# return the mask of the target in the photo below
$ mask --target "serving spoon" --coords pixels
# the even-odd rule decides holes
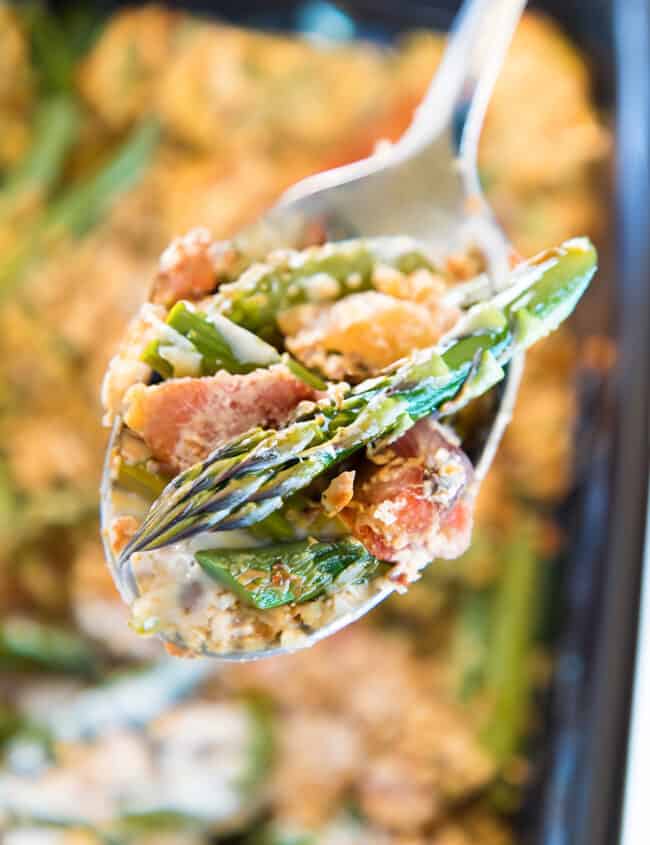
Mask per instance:
[[[482,193],[477,164],[479,136],[493,87],[526,0],[465,0],[452,28],[439,69],[411,124],[398,143],[380,145],[372,157],[309,177],[295,184],[265,216],[239,234],[234,241],[247,253],[262,258],[272,249],[306,244],[314,229],[329,242],[358,237],[408,235],[424,243],[432,254],[440,258],[474,245],[480,248],[486,258],[486,294],[496,292],[509,276],[511,248]],[[130,605],[138,595],[137,581],[129,564],[119,563],[110,541],[109,527],[118,513],[110,460],[118,440],[121,424],[116,419],[108,446],[101,491],[102,536],[109,566],[122,598]],[[512,414],[523,367],[523,353],[516,353],[510,364],[500,397],[475,465],[475,483],[478,487],[487,473]],[[308,647],[355,621],[388,596],[395,589],[389,586],[378,589],[371,597],[306,636],[297,647]],[[264,649],[203,654],[229,661],[245,661],[284,653],[296,649],[281,646]],[[179,635],[163,637],[180,648],[186,647]]]

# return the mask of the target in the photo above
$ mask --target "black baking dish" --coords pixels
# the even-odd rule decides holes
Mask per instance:
[[[647,0],[548,0],[531,4],[555,17],[590,58],[600,104],[612,115],[615,124],[616,164],[611,179],[612,210],[608,242],[598,244],[603,258],[599,279],[575,328],[608,333],[615,338],[619,361],[608,384],[585,385],[578,444],[580,468],[573,493],[559,515],[570,537],[565,563],[556,669],[545,710],[545,722],[535,754],[541,765],[520,820],[522,842],[538,845],[612,845],[619,840],[639,602],[648,483],[648,397],[650,390],[650,288],[648,152],[650,148],[650,33]],[[445,29],[459,5],[451,0],[343,0],[339,5],[355,20],[362,35],[386,41],[400,31],[420,26]],[[168,3],[245,25],[288,30],[296,26],[298,1],[199,0],[187,3]],[[95,5],[108,11],[123,3],[100,2]]]

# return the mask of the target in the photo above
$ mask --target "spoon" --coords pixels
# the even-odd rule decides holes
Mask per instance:
[[[396,144],[382,146],[369,158],[306,178],[289,189],[273,209],[234,239],[245,252],[261,258],[274,248],[304,244],[315,227],[328,241],[395,234],[411,236],[425,243],[432,254],[441,258],[473,244],[479,246],[486,258],[489,293],[500,289],[508,275],[511,246],[496,222],[482,192],[477,165],[478,142],[490,95],[526,0],[465,0],[452,28],[441,64],[408,130]],[[121,426],[117,419],[109,441],[101,491],[102,534],[108,563],[122,598],[130,605],[139,593],[132,567],[119,564],[109,539],[109,527],[121,509],[116,505],[110,464]],[[510,364],[497,407],[475,465],[475,484],[479,485],[487,473],[512,414],[523,367],[523,353],[517,353]],[[332,634],[364,615],[392,592],[393,587],[382,587],[363,603],[309,634],[298,647],[303,649]],[[267,649],[221,653],[202,651],[206,655],[229,661],[246,661],[296,650],[280,646]],[[164,640],[184,649],[183,640],[177,635]]]

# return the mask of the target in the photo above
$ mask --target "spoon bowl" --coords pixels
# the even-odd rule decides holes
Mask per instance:
[[[261,258],[274,248],[308,245],[315,230],[326,241],[397,234],[410,236],[424,243],[435,260],[475,245],[485,254],[487,273],[486,294],[500,290],[510,270],[511,247],[495,220],[482,193],[477,168],[478,141],[490,94],[515,28],[525,5],[525,0],[466,0],[455,23],[440,67],[409,129],[396,144],[380,146],[374,155],[359,162],[318,174],[296,183],[266,215],[234,238],[246,254]],[[111,433],[101,487],[102,535],[108,564],[123,600],[130,605],[139,596],[138,583],[129,561],[120,564],[111,540],[110,528],[115,518],[139,509],[132,497],[115,489],[111,468],[121,429],[121,421],[116,419]],[[192,651],[227,661],[250,661],[308,647],[354,622],[386,598],[395,588],[380,581],[371,595],[307,635],[297,645],[231,652]],[[475,482],[478,486],[488,471],[512,413],[523,366],[523,353],[517,353],[510,363],[497,406],[475,466]],[[163,637],[179,649],[188,648],[180,635]]]

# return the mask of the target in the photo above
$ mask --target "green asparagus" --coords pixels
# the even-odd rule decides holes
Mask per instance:
[[[24,274],[42,255],[46,249],[69,237],[81,237],[104,216],[117,197],[136,183],[150,163],[151,157],[159,138],[159,127],[154,121],[140,126],[120,149],[115,157],[86,183],[73,186],[51,205],[49,210],[38,223],[21,238],[11,253],[3,259],[0,265],[0,298],[8,295]]]
[[[321,542],[311,538],[305,540],[250,549],[218,549],[196,552],[196,560],[208,575],[232,591],[244,602],[258,609],[269,609],[294,602],[300,603],[312,600],[322,594],[344,570],[353,565],[357,567],[359,578],[366,579],[376,571],[380,564],[359,541],[349,537],[337,541]]]
[[[132,187],[140,178],[150,164],[152,155],[160,139],[160,129],[158,123],[152,120],[139,126],[122,146],[112,160],[82,185],[73,187],[53,205],[46,221],[46,236],[47,240],[61,232],[77,237],[82,236],[105,215],[118,196]]]
[[[285,251],[272,256],[266,264],[255,264],[235,282],[222,285],[214,299],[214,307],[236,324],[271,342],[278,341],[277,316],[294,305],[329,302],[373,287],[373,273],[378,265],[387,265],[403,272],[412,272],[420,267],[435,271],[430,259],[408,238],[396,238],[346,242],[310,248],[302,252]]]
[[[98,656],[88,643],[74,633],[55,626],[35,621],[26,617],[12,617],[4,620],[0,626],[0,664],[21,668],[38,668],[87,676],[94,676],[99,668]]]
[[[295,533],[292,523],[287,519],[282,510],[279,510],[272,513],[264,520],[250,527],[249,532],[258,539],[267,540],[271,540],[275,542],[289,542],[295,538]]]
[[[274,716],[271,701],[261,695],[253,695],[245,701],[251,723],[251,736],[248,751],[249,766],[238,785],[245,795],[252,796],[268,776],[273,763],[275,750],[274,735]]]
[[[534,523],[523,515],[519,522],[518,529],[505,554],[503,574],[495,596],[490,629],[490,644],[484,669],[484,692],[489,700],[489,715],[483,730],[482,739],[497,761],[502,764],[508,761],[517,750],[524,731],[532,685],[531,655],[536,626],[537,615],[536,611],[541,574],[544,564],[535,551]]]
[[[150,472],[143,463],[133,464],[127,464],[125,461],[121,460],[118,467],[117,474],[117,482],[124,488],[141,496],[152,500],[160,495],[168,482],[168,478],[156,473]]]
[[[64,97],[57,97],[45,102],[40,108],[36,118],[35,134],[31,149],[25,159],[3,186],[0,192],[0,222],[6,219],[17,209],[21,209],[35,197],[46,198],[49,192],[59,179],[66,156],[76,138],[79,121],[78,110],[71,99]]]
[[[323,390],[327,387],[324,381],[285,353],[281,355],[274,347],[218,313],[208,315],[196,310],[190,302],[180,301],[171,309],[166,322],[178,336],[178,341],[182,344],[182,338],[191,344],[192,349],[199,357],[195,371],[187,372],[194,366],[194,358],[190,357],[182,355],[183,347],[177,345],[172,354],[173,334],[162,340],[156,339],[149,342],[140,359],[164,378],[179,377],[186,375],[212,375],[221,370],[236,374],[243,374],[278,363],[283,362],[295,376],[316,389]],[[178,360],[184,362],[179,370]]]
[[[202,831],[207,824],[201,819],[189,814],[173,810],[161,810],[127,813],[122,816],[102,829],[103,839],[112,845],[125,845],[133,839],[137,839],[143,836],[148,837],[163,836],[176,833],[178,834]]]
[[[9,740],[22,729],[25,723],[24,717],[16,710],[11,707],[0,703],[0,752],[5,743]]]
[[[549,332],[571,313],[595,273],[597,257],[594,248],[587,239],[576,239],[546,252],[515,270],[512,284],[485,305],[469,310],[457,335],[442,346],[419,351],[397,366],[346,391],[343,397],[324,399],[281,430],[252,429],[215,450],[205,461],[198,463],[173,479],[153,505],[139,530],[121,554],[124,561],[134,552],[159,548],[202,532],[245,528],[262,520],[281,507],[287,497],[308,486],[313,480],[364,447],[390,442],[411,427],[416,421],[437,411],[441,416],[482,393],[503,377],[503,367],[516,351],[524,349]]]
[[[81,4],[65,5],[55,11],[48,5],[42,2],[15,3],[30,42],[32,64],[41,90],[47,93],[69,92],[74,86],[76,63],[87,50],[100,27],[100,21],[95,8]]]

